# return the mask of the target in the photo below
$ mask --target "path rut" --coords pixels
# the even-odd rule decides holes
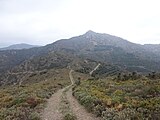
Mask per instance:
[[[42,120],[62,120],[62,118],[63,118],[61,113],[59,109],[59,105],[61,100],[61,97],[63,89],[62,89],[58,91],[54,94],[53,95],[48,101],[47,106],[44,110],[42,117]]]
[[[100,119],[96,117],[92,114],[87,112],[85,108],[81,105],[80,105],[76,99],[72,96],[72,89],[71,88],[67,91],[66,95],[67,93],[67,98],[70,103],[70,106],[74,115],[77,117],[77,120],[100,120]],[[69,74],[70,79],[73,85],[74,81],[73,76],[72,74],[73,70],[71,70]]]
[[[73,70],[70,70],[69,75],[71,81],[71,85],[70,85],[65,88],[58,91],[54,94],[53,95],[48,101],[47,106],[44,110],[42,117],[42,120],[63,120],[63,116],[60,110],[60,105],[59,107],[61,100],[62,96],[62,92],[67,88],[72,85],[74,84],[74,80],[72,74]],[[101,119],[97,118],[92,114],[87,112],[84,107],[80,105],[76,99],[72,96],[72,91],[71,87],[66,91],[66,95],[67,99],[69,102],[70,107],[74,115],[76,116],[77,120],[99,120]]]
[[[70,108],[71,106],[72,111],[77,118],[77,120],[100,120],[100,119],[96,117],[92,114],[87,112],[85,108],[79,104],[77,100],[72,96],[72,91],[70,88],[69,91],[67,93],[67,98],[70,103]]]

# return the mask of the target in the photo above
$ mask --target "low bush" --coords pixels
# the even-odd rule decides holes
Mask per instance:
[[[69,83],[67,80],[60,80],[62,81],[54,80],[50,80],[46,81],[42,81],[37,83],[30,84],[26,84],[22,86],[7,86],[4,88],[0,88],[0,120],[40,120],[40,113],[43,109],[46,102],[48,98],[50,98],[52,94],[59,89],[60,89]],[[61,84],[61,86],[57,85],[60,84]]]
[[[123,119],[138,120],[146,119],[153,120],[158,120],[160,117],[160,80],[140,79],[135,78],[137,79],[133,80],[127,80],[123,81],[107,80],[94,80],[96,81],[90,80],[82,81],[80,85],[76,86],[72,89],[73,91],[73,95],[79,102],[81,104],[90,112],[94,113],[97,116],[101,117],[105,120],[125,120]]]

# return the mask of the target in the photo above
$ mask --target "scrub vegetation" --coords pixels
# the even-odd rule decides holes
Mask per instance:
[[[118,77],[114,79],[110,78],[111,79],[91,80],[87,80],[83,81],[82,80],[80,85],[75,85],[73,89],[73,96],[78,100],[81,105],[85,106],[85,107],[88,111],[93,113],[102,118],[105,120],[121,120],[125,119],[138,120],[148,119],[149,120],[158,120],[160,117],[160,79],[153,79],[142,76],[135,79],[118,79]]]
[[[69,84],[68,80],[57,80],[49,79],[47,80],[38,82],[38,83],[27,84],[19,86],[9,86],[4,88],[0,88],[0,120],[39,120],[41,111],[43,110],[47,101],[58,89],[60,89]]]

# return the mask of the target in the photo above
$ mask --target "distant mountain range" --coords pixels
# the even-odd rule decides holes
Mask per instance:
[[[160,45],[142,45],[133,43],[126,40],[122,38],[107,34],[95,33],[97,32],[89,31],[85,33],[85,34],[67,39],[63,39],[42,47],[38,47],[34,48],[18,50],[10,50],[0,51],[0,81],[8,81],[13,77],[3,77],[5,73],[11,73],[31,71],[40,71],[52,69],[61,69],[66,68],[69,66],[78,71],[85,72],[89,71],[91,66],[95,66],[97,63],[101,63],[103,72],[100,73],[105,73],[104,70],[108,71],[112,69],[115,75],[117,71],[127,71],[131,72],[135,71],[143,73],[146,73],[154,71],[160,71],[160,64],[159,66],[160,58]],[[8,80],[5,80],[5,78],[8,78]]]
[[[107,34],[96,33],[92,31],[89,31],[85,33],[85,34],[65,40],[61,40],[47,46],[54,46],[54,50],[66,49],[74,51],[77,55],[86,58],[92,59],[98,61],[102,61],[100,62],[115,64],[122,67],[122,68],[133,71],[139,71],[143,72],[160,70],[160,66],[158,65],[160,60],[160,52],[159,45],[142,45],[133,43],[126,40],[122,38]]]
[[[29,49],[35,47],[40,47],[37,45],[33,45],[22,43],[20,44],[16,44],[8,46],[9,47],[0,48],[0,50],[16,50],[25,49]]]

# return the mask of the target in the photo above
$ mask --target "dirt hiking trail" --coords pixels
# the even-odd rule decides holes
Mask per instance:
[[[65,96],[66,100],[64,101],[68,101],[68,103],[64,103],[69,105],[68,110],[69,108],[71,112],[72,110],[72,113],[75,117],[76,120],[99,120],[101,119],[97,118],[92,114],[87,112],[85,108],[79,104],[77,100],[72,96],[72,91],[71,87],[74,83],[73,75],[72,74],[73,70],[70,70],[69,74],[70,82],[71,80],[71,85],[68,86],[58,91],[54,94],[53,93],[52,97],[48,100],[47,105],[42,114],[42,120],[63,120],[64,116],[61,111],[60,108],[62,100],[61,100],[64,96],[62,95],[67,95]],[[65,92],[65,94],[62,93]]]

